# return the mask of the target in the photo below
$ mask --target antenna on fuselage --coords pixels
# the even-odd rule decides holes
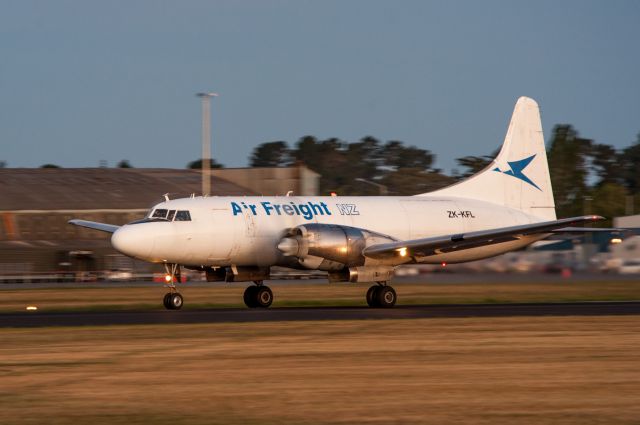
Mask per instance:
[[[289,190],[286,194],[285,196],[288,197],[293,195],[294,193],[294,191],[293,190]]]
[[[169,201],[170,200],[169,195],[169,193],[165,193],[163,196],[165,200],[165,201]]]

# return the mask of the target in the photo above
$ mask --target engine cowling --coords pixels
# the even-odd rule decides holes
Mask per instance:
[[[329,224],[311,223],[295,227],[290,230],[286,236],[281,239],[277,247],[287,259],[294,260],[297,264],[306,268],[330,271],[340,270],[345,268],[383,264],[380,260],[367,259],[362,253],[366,247],[376,244],[396,241],[389,236],[354,227]]]

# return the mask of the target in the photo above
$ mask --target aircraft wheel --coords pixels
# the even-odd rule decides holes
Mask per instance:
[[[182,308],[183,304],[183,298],[181,294],[177,293],[167,293],[164,298],[165,302],[165,306],[167,309],[174,310],[178,310]]]
[[[389,308],[394,306],[397,300],[397,296],[395,290],[390,286],[382,286],[376,293],[376,299],[378,306],[385,308]]]
[[[377,301],[377,293],[380,286],[376,284],[376,285],[371,286],[367,291],[366,296],[366,301],[369,307],[376,307],[378,306]]]
[[[256,297],[257,289],[258,291],[258,286],[252,285],[248,287],[247,287],[244,292],[243,299],[246,306],[250,308],[254,308],[257,307]]]
[[[163,304],[166,309],[171,309],[171,307],[169,303],[169,299],[172,294],[170,293],[166,293],[163,300]]]
[[[171,307],[171,309],[177,310],[181,309],[184,303],[184,302],[183,298],[181,294],[176,292],[176,293],[171,294],[169,298],[169,304]]]
[[[255,292],[255,296],[254,301],[257,307],[264,308],[268,308],[272,304],[273,300],[273,294],[271,290],[268,286],[261,285],[256,287],[257,291]]]

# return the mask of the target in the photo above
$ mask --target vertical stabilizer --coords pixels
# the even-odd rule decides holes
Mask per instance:
[[[538,104],[532,98],[520,97],[516,104],[503,145],[498,155],[486,168],[474,175],[458,183],[440,190],[418,196],[431,195],[441,195],[477,199],[520,210],[546,220],[556,220],[556,215]]]

